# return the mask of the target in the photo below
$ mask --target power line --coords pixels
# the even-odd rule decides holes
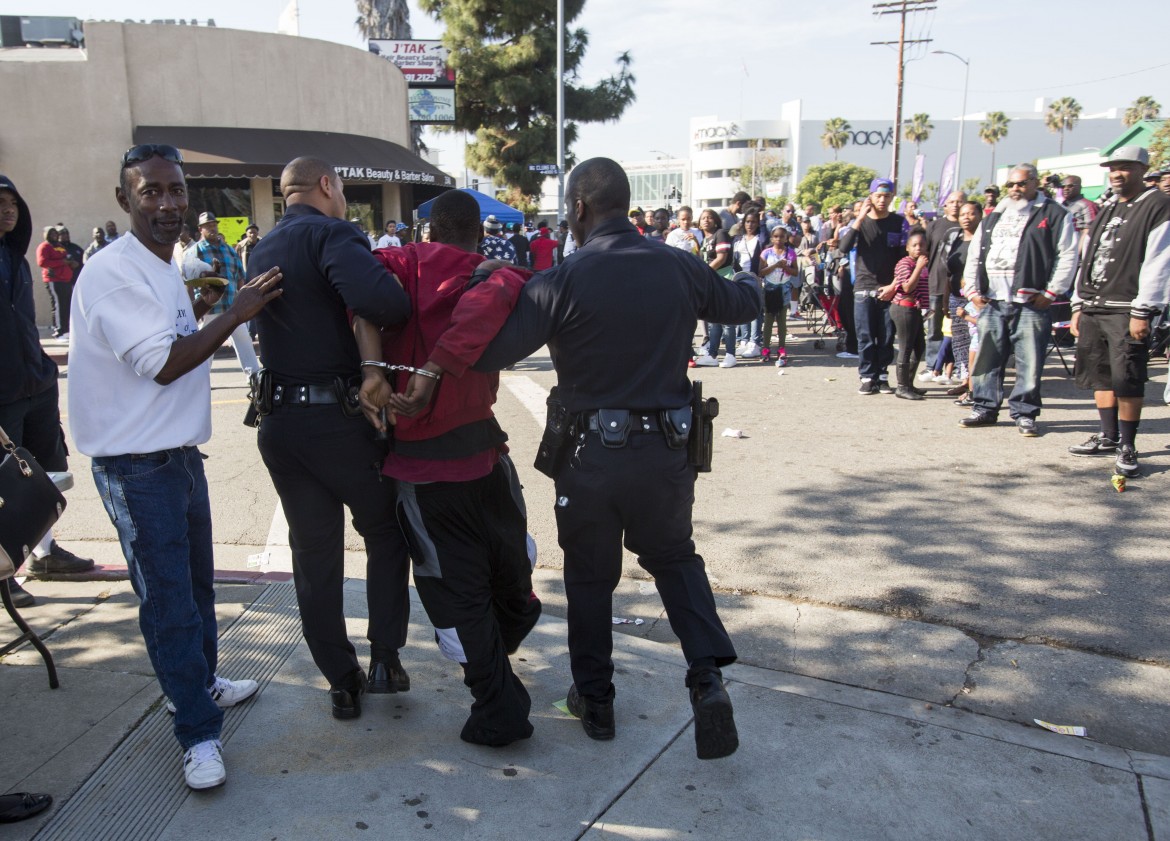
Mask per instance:
[[[1170,67],[1169,62],[1122,73],[1088,80],[1060,83],[1066,87],[1071,87],[1098,83],[1140,74],[1154,70]],[[1008,89],[970,89],[971,92],[982,93],[1024,93],[1051,89],[1052,84],[1033,87]],[[960,89],[932,85],[916,84],[917,87],[953,92]]]

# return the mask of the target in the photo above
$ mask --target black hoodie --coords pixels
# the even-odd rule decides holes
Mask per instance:
[[[45,391],[55,383],[58,373],[57,366],[43,351],[36,322],[31,269],[25,256],[31,241],[33,227],[28,207],[10,179],[0,174],[0,189],[12,192],[16,198],[19,216],[15,230],[0,238],[0,296],[0,404],[11,403]]]

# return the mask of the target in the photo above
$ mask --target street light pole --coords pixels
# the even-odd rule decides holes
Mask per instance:
[[[566,213],[565,202],[565,180],[564,176],[565,156],[564,124],[565,120],[564,81],[564,0],[557,0],[557,18],[556,51],[557,55],[556,84],[556,107],[557,111],[556,124],[557,168],[558,189],[557,196],[557,218]]]
[[[933,50],[933,54],[940,54],[949,55],[961,61],[965,66],[965,75],[961,115],[960,120],[958,143],[956,157],[955,180],[956,187],[962,184],[961,170],[965,115],[966,114],[970,64],[969,60],[953,52],[944,50]]]

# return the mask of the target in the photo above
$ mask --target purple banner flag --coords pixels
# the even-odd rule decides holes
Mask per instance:
[[[939,191],[937,203],[940,208],[946,200],[947,196],[957,188],[955,168],[956,162],[956,153],[951,153],[945,160],[942,169],[939,185]]]
[[[924,183],[924,177],[925,155],[918,155],[916,159],[913,178],[912,189],[912,198],[917,205],[920,201]]]

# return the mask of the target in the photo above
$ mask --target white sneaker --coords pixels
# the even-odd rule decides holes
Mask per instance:
[[[918,375],[918,380],[924,382],[930,382],[935,380],[935,375],[933,371],[929,369],[926,369]]]
[[[192,790],[203,790],[222,785],[226,780],[226,773],[221,753],[222,747],[220,740],[216,739],[198,743],[186,751],[183,758],[183,770],[186,783]]]
[[[717,359],[709,355],[704,355],[696,358],[694,363],[698,367],[714,367],[720,365]]]
[[[761,351],[758,345],[754,342],[749,342],[744,345],[743,352],[738,355],[746,359],[747,358],[761,358]]]
[[[208,690],[212,698],[222,710],[236,705],[252,697],[257,691],[259,687],[256,681],[249,679],[234,681],[216,675],[214,683]],[[168,699],[166,706],[167,710],[173,715],[176,711],[174,704]]]
[[[724,359],[719,363],[719,367],[724,368],[728,368],[735,367],[737,363],[737,358],[733,355],[725,355]]]
[[[858,359],[860,355],[845,351],[841,351],[836,354],[836,358],[847,359]]]
[[[952,384],[951,379],[945,375],[940,374],[933,377],[933,382],[939,384],[948,385]]]

